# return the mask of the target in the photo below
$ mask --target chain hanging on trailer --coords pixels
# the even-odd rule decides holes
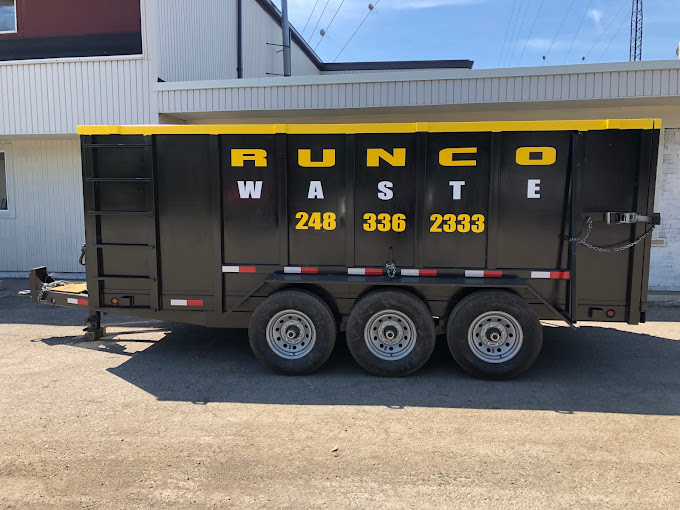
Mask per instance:
[[[48,283],[43,283],[41,290],[39,291],[38,300],[41,301],[45,300],[47,292],[53,288],[62,286],[67,285],[71,285],[73,282],[62,280],[55,280]]]
[[[626,250],[635,246],[642,241],[652,233],[655,227],[653,226],[643,234],[635,240],[627,244],[616,247],[599,247],[591,244],[586,241],[591,233],[593,225],[593,220],[589,215],[586,219],[587,225],[587,230],[583,238],[574,237],[566,239],[570,242],[575,242],[595,251],[602,252],[617,252]]]

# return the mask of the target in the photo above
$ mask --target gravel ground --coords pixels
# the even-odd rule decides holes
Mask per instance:
[[[28,282],[5,280],[6,291],[0,291],[0,507],[5,508],[301,508],[611,508],[680,509],[680,308],[654,306],[648,314],[649,322],[638,327],[593,323],[574,331],[546,322],[544,351],[532,371],[514,382],[490,382],[471,379],[457,367],[441,341],[431,361],[416,375],[402,379],[383,379],[366,375],[354,364],[341,340],[328,364],[316,375],[301,377],[275,376],[262,369],[251,355],[245,333],[110,316],[105,317],[111,336],[93,344],[80,341],[85,312],[31,304],[28,298],[15,296]]]

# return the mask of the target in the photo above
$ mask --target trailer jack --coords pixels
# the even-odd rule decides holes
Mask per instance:
[[[101,326],[101,313],[97,311],[93,312],[90,312],[86,321],[87,327],[83,330],[85,333],[85,338],[89,341],[95,341],[100,339],[106,335],[106,328]]]

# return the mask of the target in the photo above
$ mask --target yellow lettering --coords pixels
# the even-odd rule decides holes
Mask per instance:
[[[267,153],[265,149],[232,149],[231,154],[232,166],[244,167],[244,161],[253,161],[255,167],[267,167],[267,159],[266,161]]]
[[[523,166],[546,166],[554,164],[556,161],[556,149],[552,147],[519,147],[516,152],[516,163]]]
[[[441,150],[439,154],[439,164],[443,166],[476,166],[477,160],[453,160],[453,154],[477,154],[477,147],[463,147],[461,148],[446,148]]]
[[[335,164],[335,149],[323,149],[322,161],[311,161],[311,149],[298,149],[298,161],[300,166],[305,167],[333,167]]]
[[[392,154],[383,149],[373,148],[369,148],[367,151],[367,167],[378,167],[380,158],[392,166],[405,166],[406,150],[405,148],[395,148]]]

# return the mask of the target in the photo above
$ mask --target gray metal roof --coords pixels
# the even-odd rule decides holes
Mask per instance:
[[[680,105],[680,61],[657,61],[504,69],[465,69],[325,75],[213,81],[162,83],[156,85],[161,113],[173,115],[182,118],[196,118],[196,114],[218,112],[235,113],[305,110],[325,111],[374,108],[458,106],[506,108],[510,105],[533,103],[572,103],[583,109],[587,103],[641,105],[653,100],[659,105]]]

